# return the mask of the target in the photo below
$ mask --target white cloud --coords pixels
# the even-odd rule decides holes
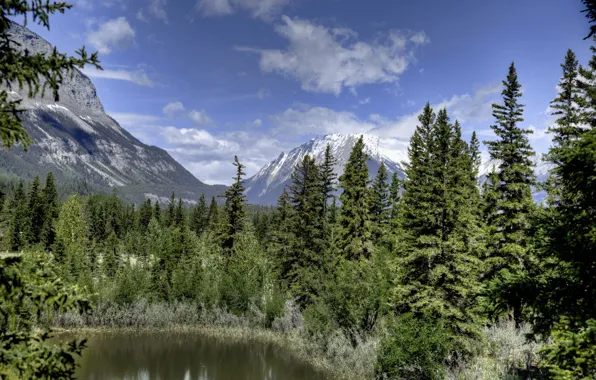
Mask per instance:
[[[261,127],[262,125],[262,120],[260,119],[255,119],[251,124],[251,126],[257,127]]]
[[[180,102],[171,102],[166,105],[163,109],[162,112],[170,118],[173,118],[181,116],[184,113],[185,109],[184,105]]]
[[[115,119],[121,126],[126,127],[131,127],[140,125],[145,124],[150,124],[155,123],[161,120],[161,118],[157,116],[152,115],[132,113],[112,112],[108,112],[109,116]]]
[[[90,67],[86,67],[81,70],[84,74],[90,77],[95,78],[118,80],[128,81],[142,86],[153,87],[155,84],[149,77],[147,73],[141,68],[136,69],[138,70],[133,71],[122,69],[112,70],[108,69],[100,70]]]
[[[377,125],[373,122],[360,120],[354,113],[345,111],[335,111],[331,109],[323,107],[313,107],[305,105],[299,105],[293,108],[290,108],[279,114],[270,116],[274,126],[272,131],[276,134],[281,135],[305,136],[312,135],[339,133],[361,133],[376,127]]]
[[[78,0],[74,2],[74,4],[76,7],[86,9],[86,10],[94,8],[91,0]]]
[[[358,102],[360,103],[358,104],[362,105],[369,104],[371,101],[371,99],[372,98],[368,97],[364,99]]]
[[[108,21],[100,25],[98,29],[89,33],[87,38],[87,42],[95,47],[102,54],[108,54],[115,50],[125,49],[135,46],[135,32],[128,22],[125,17],[120,17]]]
[[[551,135],[547,133],[548,127],[542,128],[538,128],[534,125],[530,125],[528,129],[532,131],[532,133],[528,135],[528,139],[532,141],[533,140],[539,140],[546,139],[551,140]]]
[[[150,0],[150,3],[148,8],[149,14],[156,18],[161,20],[165,23],[168,24],[168,19],[167,14],[165,10],[165,7],[167,3],[167,0]]]
[[[286,50],[274,50],[245,47],[235,47],[240,51],[255,53],[260,55],[260,67],[263,72],[276,72],[299,81],[304,91],[340,94],[345,87],[353,91],[357,86],[365,84],[382,83],[396,83],[401,75],[414,60],[414,47],[427,43],[428,39],[423,32],[414,33],[407,31],[391,30],[381,38],[369,43],[357,39],[357,33],[347,28],[330,28],[297,18],[282,16],[282,23],[276,26],[276,32],[290,43]]]
[[[265,20],[270,20],[280,12],[282,8],[286,6],[291,0],[198,0],[195,8],[205,16],[222,16],[229,15],[237,11],[242,10],[250,12],[253,17]]]
[[[195,110],[192,110],[188,115],[195,125],[200,125],[211,124],[212,122],[211,118],[208,116],[204,110],[199,111]]]
[[[137,12],[136,17],[136,19],[143,22],[149,22],[149,20],[144,14],[142,9],[141,9]]]

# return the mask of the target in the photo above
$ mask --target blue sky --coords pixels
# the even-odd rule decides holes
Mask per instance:
[[[475,129],[482,139],[490,138],[491,103],[498,99],[510,61],[515,61],[524,96],[526,126],[537,131],[531,140],[536,150],[544,153],[551,141],[544,131],[552,120],[546,107],[555,96],[565,50],[572,47],[583,65],[589,60],[589,41],[582,41],[588,30],[580,0],[503,0],[496,2],[472,0],[191,0],[73,0],[75,8],[51,19],[51,33],[31,24],[29,28],[70,54],[84,44],[91,50],[99,50],[104,72],[86,70],[96,86],[106,111],[143,142],[164,148],[201,180],[210,183],[231,183],[233,154],[238,154],[250,176],[276,156],[317,135],[341,132],[362,132],[373,129],[390,147],[392,139],[409,139],[415,127],[417,113],[427,100],[438,107],[446,106],[452,118],[462,121],[466,138]]]

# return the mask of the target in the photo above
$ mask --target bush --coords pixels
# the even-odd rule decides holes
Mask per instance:
[[[426,380],[443,379],[445,375],[445,362],[452,349],[453,344],[450,340],[448,334],[441,321],[428,318],[416,318],[410,314],[406,314],[393,321],[388,328],[388,335],[382,340],[376,367],[376,379],[393,379]]]

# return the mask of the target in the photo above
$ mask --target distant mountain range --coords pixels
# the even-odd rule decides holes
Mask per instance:
[[[73,76],[66,75],[59,92],[60,99],[57,103],[50,95],[29,99],[14,90],[8,94],[14,99],[22,99],[21,107],[26,110],[21,116],[24,127],[32,138],[33,143],[28,152],[17,146],[10,150],[0,150],[0,172],[29,180],[38,174],[43,175],[51,171],[55,174],[58,182],[83,181],[100,190],[108,190],[114,186],[127,201],[141,202],[146,197],[165,200],[173,192],[193,204],[203,192],[207,198],[223,193],[226,187],[222,185],[211,186],[200,181],[161,148],[145,145],[126,131],[112,118],[106,114],[90,79],[76,69]],[[8,33],[31,53],[50,54],[52,47],[48,42],[22,26],[12,23]]]
[[[305,155],[312,155],[319,164],[323,162],[326,147],[329,143],[332,152],[337,161],[334,172],[340,177],[352,149],[361,134],[332,134],[314,138],[303,144],[293,149],[287,154],[282,152],[276,159],[262,168],[257,174],[246,180],[247,196],[249,202],[256,204],[275,205],[285,186],[291,184],[291,175],[295,168],[301,161]],[[378,169],[383,162],[386,166],[390,177],[396,172],[400,178],[405,178],[402,163],[408,161],[407,147],[409,143],[392,139],[390,144],[385,140],[370,134],[364,134],[365,149],[370,158],[368,162],[369,176],[371,180],[376,176]],[[549,166],[536,155],[535,160],[535,173],[539,181],[544,181],[548,174]],[[493,165],[498,166],[498,161],[488,160],[481,164],[478,182],[483,183]],[[534,199],[538,201],[542,200],[545,194],[541,192],[534,192]]]

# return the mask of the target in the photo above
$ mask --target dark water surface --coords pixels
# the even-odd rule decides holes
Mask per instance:
[[[125,333],[111,333],[93,334],[88,337],[88,344],[81,359],[77,378],[93,380],[248,380],[322,380],[326,378],[308,366],[293,359],[286,353],[270,345],[255,342],[227,343],[221,339],[215,339],[202,336],[197,333],[167,333],[159,332]]]

